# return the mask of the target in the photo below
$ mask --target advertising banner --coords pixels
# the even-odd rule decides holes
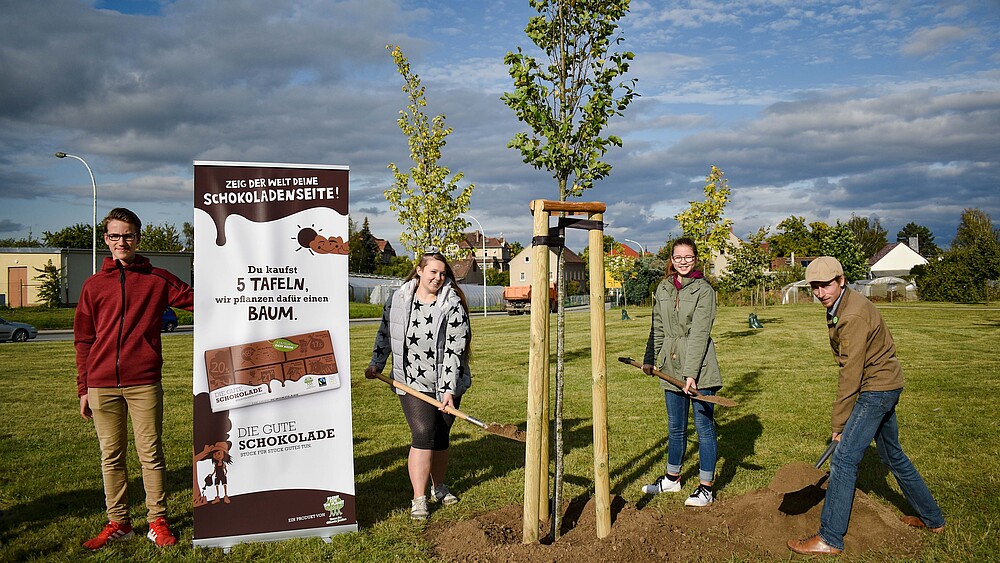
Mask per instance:
[[[194,161],[195,292],[193,493],[194,545],[228,547],[245,541],[268,541],[307,536],[324,537],[357,530],[352,439],[348,297],[348,168],[344,166]]]

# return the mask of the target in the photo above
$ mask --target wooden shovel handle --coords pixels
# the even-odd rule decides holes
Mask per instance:
[[[379,379],[395,388],[400,390],[440,409],[444,406],[444,412],[472,423],[486,429],[486,424],[479,420],[474,418],[451,406],[446,406],[441,402],[402,383],[386,376],[380,372],[375,372],[375,376]]]
[[[736,401],[715,395],[705,395],[694,389],[691,395],[691,398],[705,402],[716,404],[723,406],[739,406]],[[680,390],[684,390],[684,383],[678,379],[662,372],[654,368],[652,374],[675,386]],[[623,363],[631,365],[642,370],[642,364],[632,358],[624,357],[619,357],[618,360]]]

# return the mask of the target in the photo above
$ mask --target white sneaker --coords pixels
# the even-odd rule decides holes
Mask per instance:
[[[427,504],[427,496],[422,496],[411,500],[411,506],[410,517],[414,520],[426,520],[429,514]]]
[[[442,484],[431,487],[431,498],[445,506],[449,506],[457,503],[461,500],[451,492],[446,484]]]
[[[644,493],[654,495],[666,492],[678,492],[682,489],[679,477],[677,480],[670,480],[666,475],[662,475],[655,480],[652,484],[645,485],[641,488]]]
[[[685,500],[685,506],[699,507],[709,506],[714,500],[712,489],[700,483],[693,493]]]

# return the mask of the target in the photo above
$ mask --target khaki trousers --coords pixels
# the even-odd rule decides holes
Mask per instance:
[[[162,438],[163,404],[163,391],[160,383],[120,388],[88,388],[88,399],[101,451],[101,462],[108,519],[117,522],[129,522],[127,489],[128,473],[126,464],[128,440],[128,417],[132,420],[135,446],[141,467],[149,522],[166,515],[166,497],[164,486],[166,467]]]

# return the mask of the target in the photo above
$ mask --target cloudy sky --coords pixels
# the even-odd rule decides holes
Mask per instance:
[[[531,48],[522,30],[533,12],[526,0],[304,0],[207,1],[203,0],[0,0],[0,238],[20,237],[91,221],[91,181],[81,162],[52,156],[58,150],[83,157],[95,172],[101,217],[112,206],[132,207],[147,223],[180,225],[193,217],[192,160],[341,164],[351,167],[351,217],[370,220],[374,234],[396,243],[401,227],[382,195],[391,182],[388,162],[409,168],[407,143],[394,121],[406,101],[386,44],[399,44],[425,85],[431,115],[443,114],[453,129],[442,162],[476,185],[470,212],[490,235],[528,243],[531,236],[530,199],[559,197],[548,173],[529,168],[506,142],[524,128],[499,98],[512,87],[502,56],[518,47]],[[624,48],[637,54],[631,69],[641,95],[610,128],[625,144],[607,155],[614,171],[582,198],[607,203],[607,233],[655,250],[679,230],[673,216],[699,198],[711,165],[722,168],[733,192],[727,213],[740,237],[793,215],[831,223],[857,215],[878,217],[892,239],[911,220],[931,228],[939,244],[950,242],[963,207],[980,207],[1000,223],[1000,3],[995,0],[864,0],[847,2],[810,0],[634,0],[623,24]]]

